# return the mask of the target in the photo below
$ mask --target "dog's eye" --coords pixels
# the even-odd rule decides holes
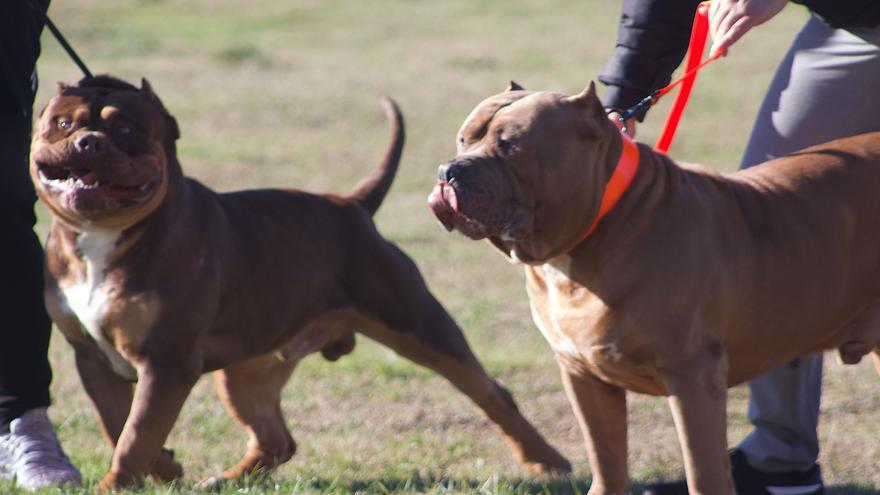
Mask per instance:
[[[496,142],[496,145],[499,151],[503,153],[507,153],[511,151],[514,147],[511,141],[499,137]]]
[[[129,135],[131,132],[131,127],[127,125],[120,125],[117,130],[122,135]]]
[[[462,152],[465,146],[465,141],[464,137],[459,137],[457,143],[457,148],[458,152]]]
[[[71,127],[71,123],[68,119],[62,118],[57,121],[57,126],[62,129],[65,130],[69,130]]]

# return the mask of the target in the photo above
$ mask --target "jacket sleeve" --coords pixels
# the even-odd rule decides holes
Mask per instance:
[[[695,12],[700,0],[624,0],[616,45],[612,54],[598,79],[607,86],[602,103],[609,108],[626,109],[656,90],[668,84],[673,73],[685,56]]]
[[[880,2],[873,0],[792,0],[792,2],[804,5],[825,22],[833,28],[873,28],[880,25]]]

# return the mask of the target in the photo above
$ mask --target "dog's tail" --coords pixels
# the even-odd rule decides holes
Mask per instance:
[[[388,97],[383,97],[381,101],[388,120],[392,136],[382,161],[379,165],[371,174],[360,181],[349,194],[349,198],[360,204],[372,215],[378,210],[392,183],[399,164],[405,139],[404,122],[400,111],[396,103]]]

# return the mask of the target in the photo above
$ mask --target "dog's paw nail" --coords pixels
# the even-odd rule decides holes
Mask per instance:
[[[217,477],[210,477],[197,483],[195,486],[196,489],[201,490],[214,491],[220,489],[224,484],[225,479]]]

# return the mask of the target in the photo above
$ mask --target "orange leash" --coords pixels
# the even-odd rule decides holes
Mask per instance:
[[[690,96],[697,74],[704,66],[726,54],[726,50],[720,50],[701,62],[705,47],[709,29],[708,15],[709,1],[704,1],[698,5],[689,43],[688,56],[683,76],[658,90],[621,114],[620,119],[624,124],[629,119],[648,109],[662,97],[680,84],[682,85],[670,110],[660,136],[654,148],[661,153],[666,153],[671,145],[681,118]],[[594,232],[600,222],[613,208],[628,189],[638,171],[640,155],[638,145],[622,131],[623,148],[618,162],[611,177],[607,183],[600,204],[599,212],[583,238],[585,240]]]
[[[661,89],[658,98],[669,91],[677,84],[682,84],[670,111],[660,137],[654,147],[659,152],[666,153],[672,144],[679,122],[689,99],[698,71],[709,63],[724,55],[727,50],[721,50],[700,63],[705,47],[709,29],[708,13],[709,9],[709,2],[702,2],[697,7],[689,45],[689,53],[684,76],[666,87]]]
[[[690,96],[698,71],[711,62],[725,55],[727,50],[721,50],[701,62],[705,47],[709,29],[708,15],[709,7],[709,1],[699,3],[696,11],[689,44],[688,54],[684,75],[663,88],[658,90],[621,114],[620,120],[624,122],[650,108],[663,96],[680,84],[683,86],[677,95],[668,115],[659,139],[654,147],[658,152],[666,153],[671,146],[679,123]]]

